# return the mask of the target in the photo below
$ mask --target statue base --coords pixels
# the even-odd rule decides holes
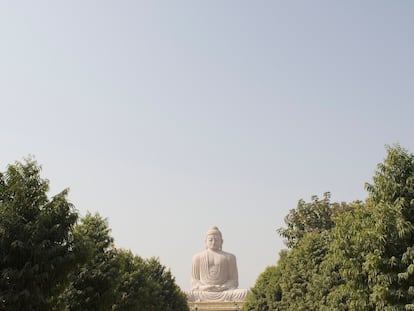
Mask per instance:
[[[201,302],[188,302],[189,307],[190,311],[241,311],[243,306],[244,302],[212,302],[205,301]]]

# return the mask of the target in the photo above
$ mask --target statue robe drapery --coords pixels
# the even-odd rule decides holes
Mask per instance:
[[[244,301],[248,291],[245,289],[237,289],[238,285],[238,274],[236,261],[236,257],[232,254],[221,251],[216,251],[206,250],[206,251],[196,254],[193,258],[192,270],[191,291],[187,292],[188,300],[191,301]]]

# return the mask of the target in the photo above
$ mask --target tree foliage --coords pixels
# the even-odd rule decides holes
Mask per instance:
[[[107,221],[97,214],[93,215],[88,213],[75,228],[74,235],[79,249],[79,253],[83,254],[84,261],[79,264],[70,278],[70,283],[61,297],[57,310],[63,306],[68,311],[148,311],[184,311],[189,309],[184,295],[176,284],[174,278],[166,267],[161,264],[158,259],[152,258],[146,260],[127,251],[115,248]]]
[[[73,250],[73,237],[71,233],[72,228],[76,221],[77,215],[73,207],[67,200],[67,190],[63,191],[50,199],[47,195],[49,188],[49,182],[39,176],[41,169],[34,160],[29,158],[23,163],[8,166],[7,171],[0,176],[0,310],[47,310],[54,295],[61,290],[65,283],[67,274],[76,260]]]
[[[78,221],[78,215],[73,206],[67,199],[68,189],[50,198],[48,197],[49,181],[40,177],[41,167],[30,157],[23,163],[17,162],[13,165],[9,165],[5,173],[0,173],[0,310],[15,311],[35,310],[76,311],[159,311],[163,310],[187,311],[188,307],[185,296],[177,285],[170,271],[155,258],[144,259],[125,250],[116,249],[107,220],[96,214],[89,213]]]
[[[311,202],[305,202],[302,198],[295,209],[290,210],[289,214],[285,218],[285,222],[288,228],[282,228],[278,229],[279,234],[286,239],[285,242],[289,248],[294,248],[306,234],[313,232],[318,233],[329,230],[334,226],[333,217],[338,214],[341,213],[349,208],[347,204],[343,202],[341,203],[330,203],[330,192],[325,192],[322,199],[315,195],[311,197]]]
[[[74,233],[76,246],[82,259],[70,276],[70,282],[60,300],[60,305],[66,306],[67,310],[76,311],[109,310],[113,302],[115,286],[118,282],[118,276],[119,272],[116,264],[113,240],[109,233],[110,231],[106,220],[101,218],[98,214],[94,215],[88,213],[74,229]]]
[[[254,287],[251,290],[244,305],[244,309],[254,311],[268,311],[275,310],[277,303],[281,300],[282,296],[282,290],[280,287],[279,281],[282,275],[281,265],[276,266],[271,266],[267,267],[265,271],[261,274],[259,276]],[[282,262],[288,252],[282,252],[280,261],[278,262]]]
[[[372,183],[367,183],[368,198],[364,202],[359,201],[348,204],[331,204],[326,193],[321,201],[315,196],[308,204],[301,199],[296,209],[291,211],[286,218],[287,228],[278,230],[290,249],[284,252],[274,270],[272,282],[264,282],[270,270],[265,271],[254,287],[245,306],[245,310],[383,310],[391,311],[404,310],[414,310],[414,156],[398,145],[386,148],[386,159],[378,165]]]
[[[334,225],[333,216],[341,211],[350,210],[350,206],[344,203],[330,203],[330,193],[325,193],[322,201],[316,196],[312,196],[310,203],[300,200],[296,210],[291,210],[285,221],[287,225],[287,229],[280,229],[279,233],[286,238],[286,244],[291,249],[282,251],[278,263],[275,267],[269,267],[259,278],[256,284],[252,289],[244,306],[245,310],[265,311],[270,310],[321,310],[320,308],[326,298],[324,294],[328,291],[327,284],[334,284],[336,276],[332,276],[326,271],[330,271],[323,264],[329,249],[331,237],[330,232]]]

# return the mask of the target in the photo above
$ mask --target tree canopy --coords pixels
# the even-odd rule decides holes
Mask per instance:
[[[77,218],[77,214],[72,206],[66,199],[68,191],[65,190],[50,199],[46,196],[49,189],[49,181],[40,177],[40,167],[30,158],[24,164],[18,162],[14,165],[10,165],[5,173],[0,175],[0,310],[43,310],[47,309],[52,297],[61,290],[67,275],[75,261],[72,230]]]
[[[365,185],[369,195],[366,200],[347,203],[331,203],[329,195],[325,193],[322,200],[314,196],[309,203],[300,200],[296,209],[291,210],[285,221],[287,227],[279,230],[280,235],[285,238],[288,249],[282,252],[278,264],[265,270],[253,288],[245,305],[245,310],[369,310],[414,310],[414,165],[414,156],[399,145],[386,147],[386,157],[383,162],[378,164],[372,182]]]
[[[40,177],[41,167],[31,157],[23,161],[8,166],[6,172],[0,174],[0,310],[17,311],[33,310],[78,311],[155,311],[168,310],[184,311],[188,310],[186,299],[169,270],[155,258],[145,259],[133,254],[129,251],[116,248],[107,221],[98,214],[89,213],[83,217],[79,216],[73,205],[67,200],[68,190],[64,190],[51,198],[48,197],[49,181]]]

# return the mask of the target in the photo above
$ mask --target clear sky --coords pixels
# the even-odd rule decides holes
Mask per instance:
[[[283,242],[275,230],[284,224],[283,219],[299,200],[330,191],[335,202],[367,198],[363,183],[371,181],[377,163],[385,157],[385,145],[398,143],[414,153],[414,1],[150,1],[0,1],[0,164],[2,172],[11,163],[32,154],[43,167],[43,177],[50,179],[52,195],[69,186],[69,198],[83,216],[89,210],[108,218],[116,244],[144,257],[157,256],[172,272],[182,289],[189,289],[192,254],[204,249],[204,234],[210,226],[217,225],[224,234],[224,249],[238,257],[240,287],[250,288],[265,267],[276,263]]]

